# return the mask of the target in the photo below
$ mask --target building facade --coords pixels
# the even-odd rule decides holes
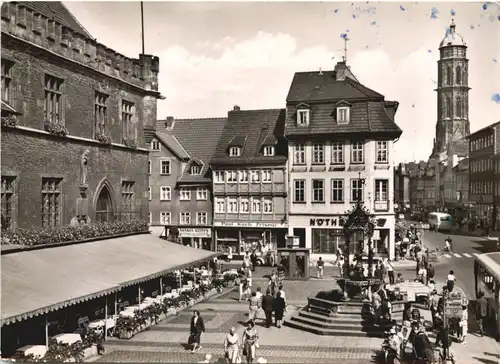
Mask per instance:
[[[393,143],[403,133],[393,120],[399,103],[385,100],[383,96],[359,83],[344,62],[338,62],[334,71],[295,73],[287,98],[287,113],[285,135],[289,143],[289,191],[290,201],[288,234],[298,237],[301,246],[312,249],[312,253],[324,256],[335,254],[338,248],[345,245],[341,222],[358,199],[376,216],[378,222],[373,239],[375,251],[394,257],[394,231],[395,221],[394,204]],[[356,237],[351,242],[350,252],[354,252],[360,239]]]
[[[479,130],[472,134],[468,137],[470,154],[469,161],[469,197],[474,206],[473,215],[479,219],[485,218],[489,226],[498,229],[500,219],[499,215],[500,181],[500,164],[499,160],[500,150],[500,121]]]
[[[158,92],[159,59],[142,53],[138,59],[130,59],[96,42],[60,2],[7,2],[2,4],[2,136],[1,150],[2,156],[2,229],[28,228],[35,226],[50,228],[62,225],[121,219],[147,218],[148,204],[147,195],[148,181],[147,166],[150,136],[154,133]]]
[[[285,117],[285,109],[253,110],[242,110],[237,105],[228,114],[228,120],[217,146],[215,154],[211,162],[213,173],[214,217],[213,221],[217,251],[225,253],[242,254],[252,248],[262,245],[273,247],[285,246],[285,238],[287,231],[287,172],[286,168],[287,154],[287,143],[283,136]]]
[[[213,209],[212,184],[210,162],[227,119],[223,118],[199,119],[175,119],[169,116],[166,121],[158,121],[156,137],[151,146],[151,164],[153,168],[151,172],[150,183],[152,194],[150,198],[150,211],[153,225],[159,225],[165,228],[164,233],[172,239],[181,241],[184,245],[210,250],[214,249],[212,225]],[[196,132],[202,130],[204,133]]]

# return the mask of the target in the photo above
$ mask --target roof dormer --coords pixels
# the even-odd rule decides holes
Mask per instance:
[[[310,117],[310,111],[311,107],[307,104],[305,103],[301,103],[296,106],[297,111],[296,115],[297,119],[297,125],[300,126],[305,126],[309,125]]]
[[[350,113],[352,106],[353,105],[348,102],[344,100],[338,102],[335,106],[335,114],[336,120],[338,124],[349,124],[350,122]]]
[[[268,134],[264,139],[262,143],[262,145],[261,152],[262,152],[264,156],[274,156],[275,154],[275,146],[277,141],[275,136],[272,134]]]
[[[196,158],[194,158],[189,164],[189,174],[192,175],[200,175],[202,171],[204,164],[200,159]]]
[[[232,138],[228,145],[228,153],[230,157],[238,157],[242,155],[242,151],[246,142],[246,135],[237,135]]]

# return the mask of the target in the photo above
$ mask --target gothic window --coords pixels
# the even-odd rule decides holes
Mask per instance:
[[[449,96],[445,98],[445,117],[447,118],[451,118],[452,113],[452,109],[451,96],[450,98]]]
[[[456,83],[459,85],[463,84],[462,83],[462,70],[460,66],[457,66],[456,69]]]
[[[457,118],[462,118],[463,116],[462,101],[461,97],[458,97],[456,100],[456,107],[455,114]]]
[[[447,68],[446,75],[447,73],[446,80],[447,78],[447,83],[448,85],[452,85],[453,81],[452,72],[452,68],[453,67],[449,66]]]

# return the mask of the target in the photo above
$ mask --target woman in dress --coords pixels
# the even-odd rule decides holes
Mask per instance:
[[[460,337],[460,341],[464,344],[466,344],[466,338],[468,331],[468,307],[466,306],[462,306],[462,315],[460,323],[459,321]]]
[[[237,334],[236,335],[236,331],[235,327],[231,327],[230,332],[227,334],[224,342],[224,346],[225,356],[229,361],[229,363],[237,363],[238,361],[239,349],[239,338]]]
[[[281,296],[281,293],[278,291],[274,300],[273,305],[273,309],[275,313],[275,318],[277,328],[281,328],[281,326],[285,309],[286,306],[285,301]]]
[[[243,345],[243,355],[246,357],[247,363],[252,363],[256,356],[256,348],[259,346],[258,341],[258,334],[255,328],[254,322],[250,320],[247,325],[247,327],[244,332],[242,337]]]

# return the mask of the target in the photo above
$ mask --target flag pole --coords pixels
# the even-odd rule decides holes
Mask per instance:
[[[142,34],[141,32],[142,38],[142,54],[145,54],[145,44],[144,27],[144,14],[143,5],[143,1],[140,2],[141,10],[141,24]]]

